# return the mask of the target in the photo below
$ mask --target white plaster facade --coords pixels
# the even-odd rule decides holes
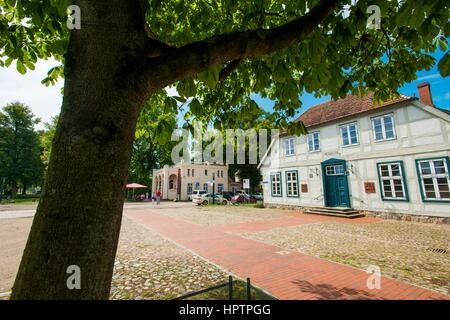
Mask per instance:
[[[266,204],[291,205],[306,207],[321,207],[326,206],[325,200],[322,162],[331,159],[341,159],[346,161],[349,198],[351,208],[362,210],[443,217],[450,217],[450,200],[444,192],[445,186],[440,186],[443,190],[443,199],[436,201],[424,199],[420,177],[416,165],[416,160],[421,159],[437,158],[445,160],[447,169],[446,178],[450,186],[449,168],[450,146],[450,115],[442,110],[424,104],[416,99],[409,102],[376,109],[339,120],[325,123],[308,129],[310,133],[316,131],[320,131],[320,151],[309,152],[306,136],[294,137],[295,145],[293,155],[286,155],[285,140],[292,136],[281,136],[273,141],[271,146],[259,165],[263,178],[264,200]],[[408,199],[401,201],[383,199],[377,164],[385,162],[396,162],[402,160],[404,169],[404,180],[406,184]],[[375,141],[372,118],[392,113],[394,121],[395,138],[384,141]],[[340,126],[348,123],[357,123],[358,141],[356,145],[343,146]],[[287,197],[286,172],[292,170],[298,171],[298,197]],[[282,196],[272,196],[272,185],[271,174],[281,172]],[[365,183],[374,183],[376,193],[366,193]],[[302,192],[301,184],[307,185],[307,192]],[[444,181],[441,177],[440,182]]]
[[[160,190],[162,199],[175,200],[173,199],[184,200],[188,200],[188,194],[193,190],[204,190],[207,188],[208,191],[212,192],[211,182],[215,181],[215,192],[228,191],[228,169],[227,165],[212,164],[200,163],[202,164],[192,163],[183,163],[184,162],[171,166],[166,165],[161,169],[154,169],[152,177],[152,191]]]

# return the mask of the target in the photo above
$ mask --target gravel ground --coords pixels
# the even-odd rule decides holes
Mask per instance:
[[[236,205],[197,206],[196,204],[192,206],[186,206],[183,210],[177,209],[169,209],[159,210],[158,213],[167,215],[189,222],[199,224],[203,226],[209,226],[225,224],[234,224],[253,221],[279,218],[288,215],[290,211],[281,209],[264,209],[248,207]]]
[[[13,284],[20,261],[26,242],[29,231],[31,227],[32,219],[30,218],[22,218],[20,219],[0,219],[0,299],[6,295],[5,293],[9,292]]]
[[[111,289],[111,299],[171,299],[186,293],[202,289],[223,282],[227,281],[227,274],[222,270],[163,238],[155,232],[146,228],[127,218],[124,217]]]
[[[244,234],[245,237],[276,245],[286,249],[297,250],[306,254],[349,265],[365,270],[370,265],[375,265],[380,267],[382,275],[397,279],[401,281],[432,289],[446,294],[450,294],[450,226],[396,221],[381,221],[376,223],[356,224],[333,222],[325,222],[274,229],[262,232]],[[433,248],[447,250],[447,253],[432,252]]]
[[[220,269],[198,257],[186,250],[164,239],[156,233],[124,217],[120,237],[111,290],[111,299],[170,299],[188,292],[199,290],[227,280],[227,274]],[[31,217],[21,219],[0,219],[0,300],[8,299],[32,222]]]

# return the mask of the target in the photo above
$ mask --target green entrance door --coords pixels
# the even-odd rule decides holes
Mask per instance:
[[[324,196],[325,206],[330,207],[350,207],[350,201],[348,183],[346,172],[346,164],[345,160],[337,159],[330,159],[322,163],[322,174],[324,189]]]

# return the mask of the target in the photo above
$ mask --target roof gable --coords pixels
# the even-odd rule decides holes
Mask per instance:
[[[306,111],[294,121],[302,121],[306,127],[310,127],[355,115],[365,112],[382,108],[404,102],[416,100],[418,98],[401,95],[391,100],[385,102],[381,105],[373,105],[373,93],[370,93],[364,96],[360,96],[348,95],[344,98],[336,101],[329,101],[312,107]]]

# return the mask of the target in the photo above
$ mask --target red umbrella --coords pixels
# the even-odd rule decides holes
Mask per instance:
[[[129,188],[135,189],[133,188],[147,188],[147,186],[136,183],[129,183],[131,184],[127,184],[126,186],[127,190]]]
[[[133,189],[133,199],[134,197],[134,189],[139,188],[147,188],[147,186],[135,183],[131,183],[126,185],[126,189]]]

